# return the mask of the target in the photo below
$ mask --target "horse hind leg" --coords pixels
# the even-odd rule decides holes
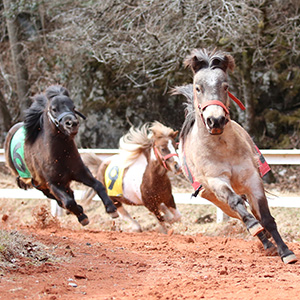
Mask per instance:
[[[130,215],[125,209],[121,203],[119,204],[121,205],[116,205],[117,207],[117,211],[121,219],[130,223],[131,225],[131,230],[134,232],[142,232],[142,229],[139,223],[130,216]]]

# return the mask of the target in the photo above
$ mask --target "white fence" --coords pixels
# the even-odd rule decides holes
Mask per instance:
[[[269,165],[300,165],[300,149],[288,150],[273,150],[260,150]],[[47,198],[39,191],[34,189],[26,191],[19,189],[0,189],[0,197],[3,198],[30,199],[42,199]],[[299,197],[268,197],[269,206],[274,207],[300,207],[300,194]],[[195,198],[190,196],[192,194],[182,193],[174,194],[174,198],[177,204],[213,204],[206,199],[199,197]],[[118,153],[118,149],[79,149],[79,153],[94,153],[101,159],[105,159],[105,158]],[[51,208],[52,214],[56,215],[60,213],[59,209],[57,208],[56,201],[51,200],[52,203]],[[221,211],[217,208],[217,221],[221,222],[224,216]],[[81,199],[81,195],[82,191],[75,190],[75,200]],[[5,162],[4,154],[4,150],[0,148],[0,162]],[[100,200],[98,196],[95,196],[94,200]]]

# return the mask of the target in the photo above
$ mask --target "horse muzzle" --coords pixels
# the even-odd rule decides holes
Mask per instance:
[[[229,119],[229,112],[227,108],[221,101],[215,100],[210,100],[212,101],[207,101],[204,105],[200,106],[199,104],[199,108],[201,115],[202,119],[207,129],[211,135],[219,135],[223,133],[225,125],[228,123]]]
[[[64,116],[61,122],[61,124],[66,134],[72,137],[76,135],[78,133],[79,127],[79,122],[76,116],[72,114],[71,114]]]
[[[225,116],[222,116],[218,117],[208,117],[205,121],[206,126],[208,130],[211,135],[219,135],[223,133],[225,126],[228,122],[228,120]]]

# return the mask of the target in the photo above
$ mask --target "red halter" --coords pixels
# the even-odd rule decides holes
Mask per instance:
[[[166,161],[170,158],[174,156],[178,156],[178,154],[176,153],[170,153],[164,156],[162,156],[162,155],[158,149],[157,150],[157,146],[154,146],[154,152],[157,159],[160,158],[162,162],[164,167],[169,171],[171,170],[167,168]]]
[[[224,110],[227,116],[229,113],[229,111],[227,107],[221,101],[217,100],[211,100],[206,102],[201,106],[199,103],[198,108],[202,111],[208,106],[212,105],[216,105],[221,106]],[[240,108],[240,109],[244,110],[246,109],[242,102],[232,94],[228,91],[228,95]],[[196,99],[196,95],[195,94],[194,98],[195,96],[195,100]]]

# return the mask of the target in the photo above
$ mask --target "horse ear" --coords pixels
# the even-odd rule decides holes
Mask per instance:
[[[203,68],[207,68],[208,66],[208,65],[207,61],[200,59],[197,56],[193,55],[189,55],[191,56],[187,56],[184,62],[185,66],[186,67],[190,67],[195,75],[195,73],[196,73]]]
[[[219,57],[217,56],[212,58],[210,62],[210,68],[213,69],[219,68],[223,70],[225,72],[227,72],[228,68],[231,71],[233,71],[235,66],[234,58],[230,55],[224,55],[224,57]]]
[[[176,138],[179,132],[178,130],[174,132],[173,131],[172,138],[175,139]]]
[[[232,73],[234,70],[235,66],[235,62],[234,58],[230,55],[229,54],[225,56],[228,63],[228,68]]]

